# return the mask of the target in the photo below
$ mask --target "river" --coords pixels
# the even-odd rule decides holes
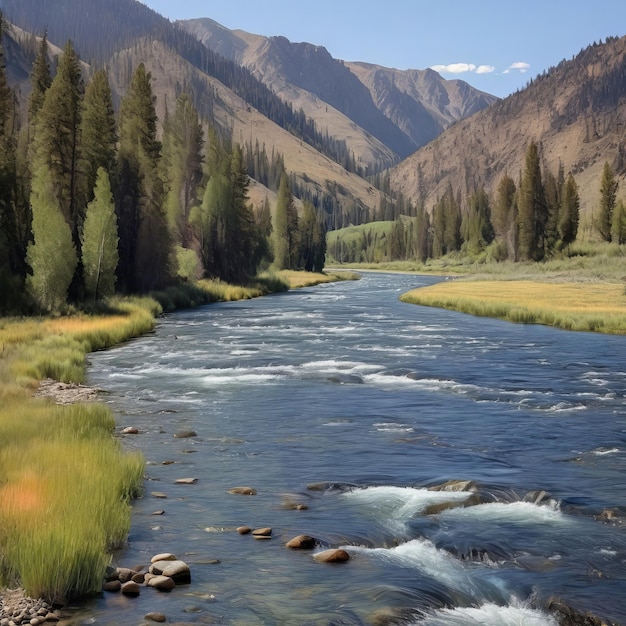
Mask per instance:
[[[365,273],[360,281],[334,283],[242,302],[216,304],[163,316],[153,333],[110,350],[89,355],[88,383],[105,389],[119,427],[135,426],[141,434],[125,437],[125,444],[142,449],[148,462],[144,496],[135,502],[128,547],[114,556],[117,565],[145,564],[156,552],[173,552],[191,566],[192,582],[166,595],[147,588],[137,600],[110,593],[85,604],[76,613],[77,624],[140,624],[147,611],[163,611],[171,622],[226,624],[346,625],[361,624],[557,624],[545,610],[549,597],[619,623],[626,623],[626,489],[626,338],[511,323],[400,303],[397,298],[405,291],[441,280],[435,277]],[[319,564],[312,555],[328,547],[345,549],[352,558],[344,564]],[[319,543],[313,553],[287,549],[284,543],[298,534],[312,535]],[[272,527],[272,539],[263,541],[235,532],[238,526]],[[451,480],[472,482],[456,493],[430,489]],[[229,488],[253,486],[256,496],[232,495]],[[606,521],[601,515],[609,508],[617,517]],[[175,484],[181,478],[198,479],[194,484]],[[184,431],[195,431],[196,437],[176,437]]]

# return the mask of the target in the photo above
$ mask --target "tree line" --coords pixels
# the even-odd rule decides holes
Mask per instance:
[[[206,276],[230,282],[245,282],[273,261],[276,268],[323,268],[324,224],[314,208],[308,204],[285,220],[281,203],[294,206],[286,172],[281,171],[281,191],[273,225],[269,200],[259,211],[253,211],[248,198],[249,180],[241,148],[208,126],[207,132],[188,95],[179,95],[174,111],[166,113],[160,138],[150,75],[143,64],[137,66],[116,114],[106,71],[97,69],[85,85],[81,64],[71,42],[65,46],[53,78],[44,35],[33,65],[26,120],[20,119],[18,98],[8,84],[2,46],[0,57],[0,311],[60,311],[67,303],[82,304],[98,301],[116,292],[141,293],[165,287],[176,281]],[[281,253],[284,239],[289,240],[289,256]]]
[[[384,260],[418,260],[422,262],[456,252],[475,258],[487,258],[491,260],[539,261],[571,244],[577,237],[579,218],[579,198],[577,185],[572,174],[565,175],[562,167],[554,174],[542,166],[539,146],[532,141],[526,151],[524,167],[517,182],[506,173],[499,181],[495,195],[492,199],[483,188],[476,189],[467,199],[454,192],[451,183],[444,194],[428,212],[422,204],[416,206],[402,198],[392,205],[386,198],[384,210],[378,211],[381,218],[393,216],[387,231],[364,233],[358,242],[352,241],[346,247],[340,239],[334,240],[329,252],[334,259],[341,262],[368,262]]]

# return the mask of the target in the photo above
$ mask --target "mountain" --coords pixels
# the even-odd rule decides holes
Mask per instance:
[[[497,98],[475,89],[463,81],[447,81],[432,70],[396,70],[360,63],[350,63],[334,59],[325,48],[308,43],[293,43],[282,37],[264,37],[239,30],[230,31],[211,19],[196,19],[179,22],[183,27],[216,52],[243,65],[285,100],[292,102],[331,134],[348,138],[348,143],[361,160],[372,165],[388,164],[388,159],[380,159],[379,147],[372,139],[378,140],[400,158],[404,158],[439,135],[449,125],[492,104]]]
[[[585,228],[590,226],[589,217],[598,201],[601,173],[604,164],[607,160],[621,179],[626,175],[626,36],[590,46],[571,59],[563,61],[534,79],[528,87],[453,125],[437,138],[391,170],[391,186],[415,202],[424,201],[427,208],[443,195],[449,184],[463,196],[482,185],[492,195],[500,179],[506,173],[517,181],[523,166],[527,144],[533,140],[539,144],[545,167],[556,174],[561,163],[566,174],[572,171],[579,188],[582,214],[586,216]]]

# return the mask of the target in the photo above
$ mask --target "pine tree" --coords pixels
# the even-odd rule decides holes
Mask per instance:
[[[40,43],[39,49],[34,63],[30,81],[31,85],[31,92],[29,97],[28,120],[31,130],[34,128],[37,115],[43,104],[45,94],[52,82],[48,57],[48,46],[47,35],[45,32]]]
[[[97,176],[93,199],[87,207],[82,239],[82,254],[83,272],[86,294],[95,301],[113,295],[115,291],[116,271],[119,259],[118,248],[117,220],[115,213],[115,207],[108,172],[101,166],[97,172]]]
[[[166,119],[164,126],[162,167],[165,192],[165,206],[171,237],[177,244],[189,245],[190,241],[188,226],[190,212],[193,205],[197,203],[198,189],[202,179],[202,163],[203,133],[198,114],[189,97],[184,94],[178,98],[174,116]]]
[[[503,252],[500,258],[508,258],[512,260],[517,260],[517,208],[516,204],[517,190],[514,180],[505,173],[499,183],[496,192],[496,197],[492,214],[492,222],[496,239]]]
[[[611,242],[611,229],[613,218],[613,212],[616,204],[616,200],[618,185],[613,169],[608,162],[605,162],[603,170],[600,188],[600,201],[596,221],[596,228],[602,240],[607,242]]]
[[[33,299],[43,311],[53,312],[61,310],[66,303],[68,289],[74,275],[77,263],[76,250],[73,243],[70,229],[63,215],[54,187],[53,179],[46,162],[34,163],[31,197],[33,217],[32,225],[33,241],[28,247],[27,261],[33,273],[27,277],[27,288]]]
[[[298,217],[287,175],[283,173],[279,188],[273,226],[273,241],[274,265],[279,269],[296,269],[299,256],[298,227]]]
[[[34,144],[35,161],[46,164],[50,174],[59,205],[71,230],[75,246],[79,248],[84,207],[79,206],[77,199],[78,146],[79,128],[83,87],[80,64],[71,42],[68,42],[60,59],[57,73],[50,87],[45,93],[44,99],[36,118],[36,130]]]
[[[17,226],[15,222],[16,169],[16,138],[17,113],[14,94],[8,83],[4,58],[3,41],[4,19],[0,11],[0,311],[9,309],[9,303],[12,298],[12,291],[17,282],[15,262],[15,241],[17,237]]]
[[[115,168],[117,134],[115,116],[112,99],[112,94],[107,75],[104,70],[97,70],[94,74],[85,91],[82,107],[80,130],[80,154],[79,171],[80,175],[79,204],[86,206],[93,198],[99,169],[104,168],[110,178]]]
[[[579,210],[580,203],[577,185],[572,174],[570,173],[564,183],[558,224],[558,235],[562,245],[568,245],[574,242],[577,236],[580,215]]]
[[[117,205],[120,261],[118,275],[122,290],[144,292],[165,286],[171,277],[172,250],[166,219],[162,206],[163,198],[163,186],[158,171],[161,146],[157,138],[157,118],[150,74],[141,63],[134,72],[128,91],[121,103],[119,125],[120,144],[118,154],[118,184]]]
[[[531,142],[527,150],[525,161],[525,166],[519,193],[518,208],[518,218],[519,236],[518,247],[520,260],[541,260],[545,254],[544,242],[547,214],[545,198],[541,172],[538,146],[535,142]]]
[[[614,209],[612,219],[612,241],[621,245],[626,244],[626,207],[621,199],[617,203]]]
[[[316,210],[312,203],[306,200],[303,203],[303,210],[301,218],[299,221],[299,230],[300,252],[301,256],[299,264],[305,271],[314,272],[320,272],[323,270],[326,251],[326,234],[323,221],[318,215]]]

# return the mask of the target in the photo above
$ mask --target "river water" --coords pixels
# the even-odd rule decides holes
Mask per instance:
[[[141,624],[146,611],[163,611],[171,622],[223,624],[505,624],[546,625],[557,623],[544,609],[550,596],[618,623],[626,623],[626,516],[626,357],[624,338],[510,323],[399,303],[400,293],[441,280],[431,277],[366,273],[360,281],[329,284],[242,302],[215,304],[162,317],[154,333],[91,357],[87,383],[104,388],[120,427],[136,426],[141,434],[125,437],[125,444],[143,449],[148,463],[144,497],[135,502],[128,548],[115,555],[116,565],[135,566],[161,551],[173,552],[191,566],[192,583],[165,594],[146,589],[137,600],[109,594],[86,604],[76,614],[77,624]],[[329,547],[346,549],[352,559],[344,564],[319,564],[312,555]],[[312,553],[287,549],[284,543],[300,533],[315,537],[319,545]],[[264,542],[235,531],[241,525],[272,528],[272,539]],[[454,493],[429,489],[452,480],[473,481]],[[229,488],[253,486],[256,496],[231,495]],[[612,509],[618,517],[606,522],[600,514]],[[175,484],[181,477],[198,479],[195,484]],[[195,431],[195,437],[176,437],[184,431]]]

